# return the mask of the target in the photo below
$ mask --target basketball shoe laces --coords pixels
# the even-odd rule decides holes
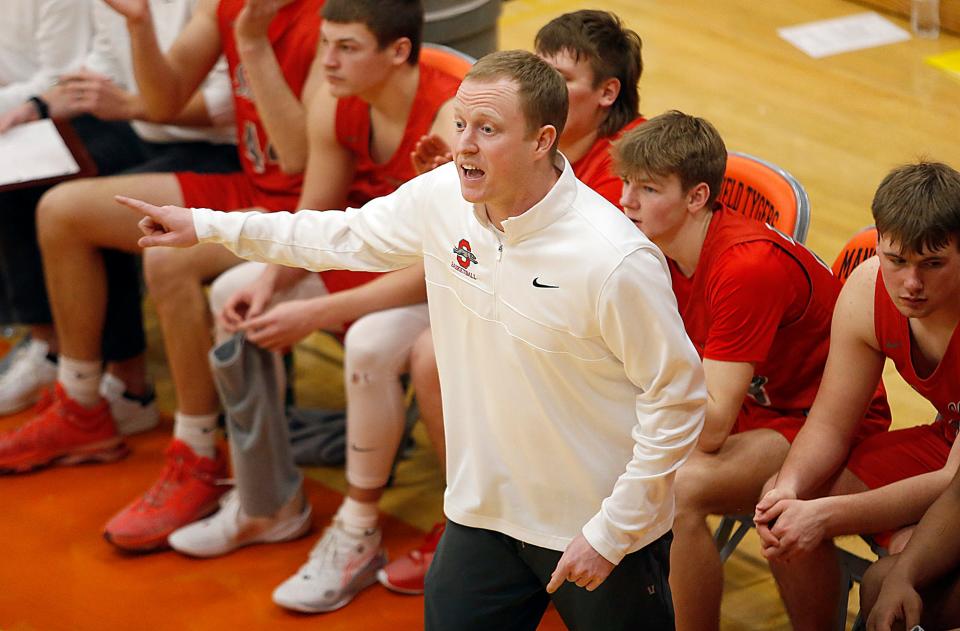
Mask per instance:
[[[230,485],[234,482],[230,479],[220,479],[213,473],[204,470],[201,466],[201,457],[190,453],[183,453],[184,447],[177,448],[177,442],[170,444],[165,452],[166,462],[159,478],[142,496],[141,503],[156,508],[162,507],[170,496],[178,489],[194,478],[211,485]]]
[[[182,486],[189,474],[184,464],[184,458],[180,455],[167,460],[159,478],[143,495],[143,503],[156,508],[162,506],[176,488]]]
[[[40,398],[31,410],[32,416],[31,420],[14,429],[10,435],[11,439],[16,437],[18,441],[29,441],[33,444],[40,444],[47,438],[56,438],[50,431],[56,429],[56,425],[46,414],[47,410],[56,403],[55,389],[51,386],[41,389]],[[67,407],[62,405],[55,408],[57,417],[64,423],[77,427],[67,416]]]
[[[330,575],[340,579],[344,584],[351,578],[343,576],[343,572],[351,561],[354,554],[360,555],[363,550],[362,545],[356,539],[343,529],[341,524],[331,524],[329,529],[311,551],[305,568],[308,572],[317,576]]]

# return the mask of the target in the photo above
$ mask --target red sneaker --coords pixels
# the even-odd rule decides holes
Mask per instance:
[[[116,431],[108,403],[103,400],[92,408],[87,409],[68,397],[58,382],[51,398],[45,400],[35,408],[35,417],[14,431],[0,435],[0,472],[24,472],[47,465],[70,465],[88,462],[113,462],[127,455],[129,451]]]
[[[117,513],[105,526],[104,535],[107,541],[122,549],[133,551],[148,551],[167,546],[167,538],[173,531],[217,511],[220,496],[229,488],[219,482],[227,477],[227,462],[219,449],[215,458],[197,456],[188,445],[181,441],[174,439],[166,450],[166,464],[158,480],[141,496]]]
[[[424,590],[424,580],[437,546],[445,528],[445,521],[435,525],[419,547],[411,551],[407,555],[389,563],[377,573],[377,579],[384,586],[393,591],[406,594],[422,594]]]

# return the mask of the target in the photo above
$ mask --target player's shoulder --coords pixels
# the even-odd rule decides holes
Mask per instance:
[[[873,256],[856,267],[843,285],[834,310],[834,325],[833,330],[835,334],[851,334],[874,348],[877,346],[875,328],[875,295],[879,260]]]
[[[874,255],[860,264],[852,271],[842,287],[841,295],[848,301],[858,304],[866,303],[873,304],[879,267],[879,259]]]

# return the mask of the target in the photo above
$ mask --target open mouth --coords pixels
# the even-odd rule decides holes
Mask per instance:
[[[485,174],[483,170],[467,165],[461,165],[460,167],[463,174],[464,180],[476,180],[482,178],[484,174]]]

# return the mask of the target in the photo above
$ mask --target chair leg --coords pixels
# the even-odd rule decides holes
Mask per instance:
[[[714,539],[720,552],[721,563],[725,562],[733,552],[753,525],[752,519],[746,515],[724,515],[714,534]]]
[[[871,561],[845,550],[838,548],[837,552],[841,569],[841,600],[837,614],[837,628],[841,631],[845,630],[849,601],[849,593],[855,583],[860,583],[864,574],[871,563]],[[858,614],[852,629],[864,628],[864,623]]]
[[[730,535],[736,522],[734,518],[724,515],[721,520],[714,534],[714,540],[720,550],[726,544],[730,537]]]
[[[836,622],[836,630],[843,631],[846,629],[846,623],[848,610],[849,596],[849,592],[853,584],[853,579],[847,566],[841,558],[840,598],[839,598]]]
[[[860,612],[858,612],[850,631],[866,631],[866,626],[865,622],[862,617]]]

